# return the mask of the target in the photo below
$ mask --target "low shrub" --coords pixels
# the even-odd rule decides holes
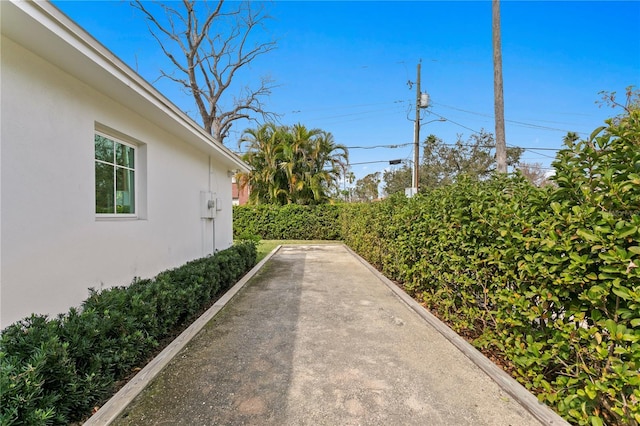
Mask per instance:
[[[216,295],[227,289],[255,264],[257,253],[255,243],[244,241],[212,256],[192,261],[180,267],[163,272],[153,279],[137,280],[127,287],[114,287],[99,292],[92,290],[80,309],[74,309],[55,318],[35,315],[6,327],[0,336],[0,425],[68,424],[90,414],[92,408],[100,403],[112,393],[115,383],[123,378],[147,358],[163,338],[167,337],[175,328],[187,323],[211,303]]]

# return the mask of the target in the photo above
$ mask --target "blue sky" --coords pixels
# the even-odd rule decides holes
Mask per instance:
[[[483,129],[493,132],[493,75],[490,1],[354,1],[278,1],[265,3],[271,19],[261,37],[277,39],[278,49],[258,58],[244,76],[247,84],[269,74],[278,86],[265,102],[268,110],[281,114],[282,125],[299,123],[331,132],[338,143],[353,147],[372,147],[382,145],[401,145],[396,148],[350,149],[350,163],[412,158],[415,87],[411,90],[407,82],[415,82],[417,62],[422,61],[422,90],[429,93],[433,104],[423,113],[421,139],[432,133],[449,143]],[[567,131],[574,131],[585,137],[617,111],[596,105],[601,90],[623,92],[628,85],[640,86],[640,1],[501,1],[503,72],[507,145],[528,148],[521,159],[549,166]],[[156,81],[161,67],[168,65],[154,39],[150,37],[143,17],[125,1],[54,1],[59,8],[149,81],[181,108],[196,117],[192,100],[166,80]],[[351,166],[357,178],[390,167],[383,162]],[[246,121],[235,125],[226,145],[235,150],[242,130],[254,125]],[[444,116],[447,122],[429,122]]]

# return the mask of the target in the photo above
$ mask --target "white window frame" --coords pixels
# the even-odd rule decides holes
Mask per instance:
[[[139,147],[135,144],[123,140],[111,134],[96,130],[94,132],[94,159],[93,163],[94,167],[94,211],[96,218],[100,218],[117,219],[121,218],[126,219],[138,218],[139,210],[139,200],[138,195],[139,187],[138,183],[139,179],[139,152]],[[95,212],[95,188],[96,184],[95,177],[95,168],[97,163],[107,164],[112,166],[134,171],[134,200],[133,205],[134,209],[134,213],[99,213]],[[132,148],[134,152],[134,167],[132,168],[120,166],[114,163],[110,163],[99,160],[95,158],[95,134],[111,140],[116,143]],[[114,204],[117,198],[115,193],[116,189],[116,184],[114,178]]]

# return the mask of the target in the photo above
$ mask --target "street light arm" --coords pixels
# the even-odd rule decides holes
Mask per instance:
[[[421,126],[431,123],[436,122],[444,122],[448,120],[440,116],[440,118],[432,120],[422,123],[421,122]]]

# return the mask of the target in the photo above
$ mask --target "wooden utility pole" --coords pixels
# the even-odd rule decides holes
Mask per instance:
[[[421,95],[420,85],[421,83],[421,63],[418,63],[417,68],[416,97],[416,116],[414,126],[414,155],[413,166],[412,187],[417,193],[419,186],[419,143],[420,121]]]
[[[498,173],[507,173],[506,154],[506,143],[505,134],[504,111],[503,85],[502,68],[501,41],[500,10],[500,0],[492,0],[492,23],[493,45],[494,79],[494,99],[495,121],[496,154],[497,168]]]

